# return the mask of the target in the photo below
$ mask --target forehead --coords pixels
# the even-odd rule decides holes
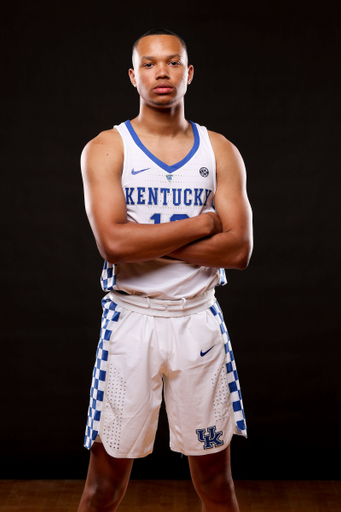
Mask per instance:
[[[133,60],[142,58],[147,56],[150,57],[160,57],[170,55],[179,54],[182,58],[187,59],[186,51],[182,45],[180,40],[175,36],[161,34],[163,35],[155,35],[147,36],[139,40],[137,45],[134,50],[133,56]]]

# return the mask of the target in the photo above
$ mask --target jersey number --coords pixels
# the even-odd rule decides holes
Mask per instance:
[[[170,218],[170,222],[181,220],[190,217],[186,214],[173,214]],[[154,224],[158,224],[161,223],[161,214],[159,213],[155,213],[150,219],[154,221]]]

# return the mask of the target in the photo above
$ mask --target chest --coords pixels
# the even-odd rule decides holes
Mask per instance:
[[[141,137],[140,139],[142,143],[155,157],[169,166],[171,166],[175,164],[186,157],[193,147],[194,140],[193,136],[186,136],[188,137],[167,138],[161,137],[157,138],[153,137]]]
[[[157,139],[149,144],[147,140],[142,142],[130,127],[129,123],[125,123],[124,127],[119,127],[124,141],[124,166],[122,174],[122,186],[126,201],[128,219],[143,223],[153,223],[167,222],[184,218],[195,216],[212,207],[216,184],[215,156],[205,129],[193,124],[194,141],[184,139],[170,144],[169,148],[162,140],[159,148]]]
[[[211,155],[199,149],[189,160],[179,167],[168,167],[167,170],[142,152],[132,151],[126,156],[126,163],[122,176],[122,186],[126,201],[127,212],[130,219],[144,223],[155,222],[153,223],[168,222],[198,215],[207,209],[211,208],[216,186],[215,166]]]

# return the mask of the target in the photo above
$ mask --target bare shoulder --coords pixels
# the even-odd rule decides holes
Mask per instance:
[[[235,145],[231,142],[223,135],[212,131],[208,131],[209,136],[216,158],[222,157],[231,159],[233,160],[238,159],[236,160],[242,159],[240,153]]]
[[[236,146],[221,134],[212,131],[208,131],[209,136],[216,159],[217,169],[217,176],[219,177],[226,176],[244,178],[246,173],[244,162],[239,151]]]
[[[124,151],[122,139],[117,130],[114,127],[113,129],[104,131],[87,143],[82,152],[81,159],[81,167],[83,176],[91,177],[96,174],[102,174],[103,172],[114,171],[121,171],[123,166]]]

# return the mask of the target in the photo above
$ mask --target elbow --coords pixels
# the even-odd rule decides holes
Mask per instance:
[[[109,242],[101,241],[97,243],[98,249],[103,259],[112,264],[116,264],[120,263],[125,260],[125,255],[123,251],[122,244],[115,242]]]
[[[233,268],[237,269],[238,270],[245,270],[248,266],[251,257],[252,251],[252,244],[250,242],[243,244],[243,245],[238,252],[235,259]]]
[[[247,267],[249,263],[250,257],[246,256],[245,256],[238,258],[236,262],[235,267],[238,270],[245,270]]]

